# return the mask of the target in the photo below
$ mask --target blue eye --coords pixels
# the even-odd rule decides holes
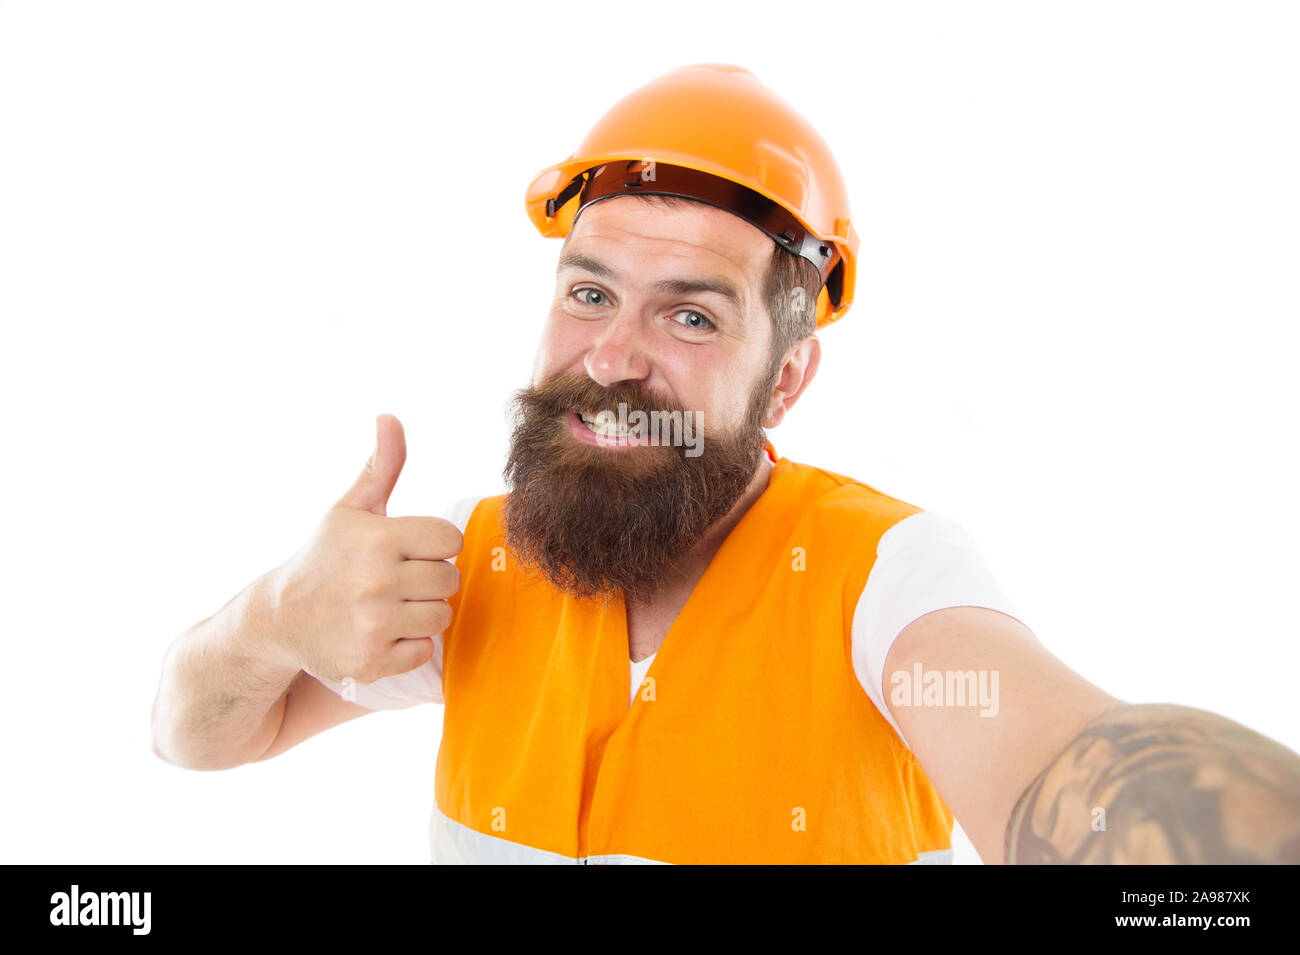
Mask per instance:
[[[594,288],[586,287],[574,290],[573,295],[578,296],[579,301],[583,304],[588,305],[600,305],[606,303],[604,292]],[[592,296],[595,298],[590,298],[587,296]]]
[[[692,316],[699,321],[686,321],[678,323],[694,329],[701,329],[713,327],[713,323],[706,317],[702,314],[696,311],[688,309],[684,309],[674,313],[674,320],[680,315]]]

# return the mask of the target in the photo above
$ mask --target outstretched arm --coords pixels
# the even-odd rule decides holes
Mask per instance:
[[[987,863],[1167,863],[1300,862],[1300,755],[1237,722],[1206,711],[1169,704],[1131,704],[1105,693],[1050,653],[1022,623],[997,611],[976,607],[953,607],[924,615],[902,630],[887,657],[884,672],[885,697],[908,745]],[[914,705],[908,694],[890,695],[891,678],[916,669],[943,674],[980,673],[997,677],[992,706]]]
[[[1218,864],[1225,863],[1300,863],[1300,756],[1278,743],[1242,725],[1210,712],[1171,704],[1120,705],[1091,721],[1046,767],[1018,799],[1006,831],[1006,861],[1012,863]]]

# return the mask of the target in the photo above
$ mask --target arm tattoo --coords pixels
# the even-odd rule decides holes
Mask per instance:
[[[1153,864],[1300,863],[1300,756],[1277,742],[1228,719],[1203,710],[1168,704],[1146,704],[1115,707],[1090,722],[1023,792],[1012,812],[1006,833],[1006,862],[1013,864]]]

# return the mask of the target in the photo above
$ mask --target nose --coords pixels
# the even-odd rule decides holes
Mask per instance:
[[[639,319],[633,314],[621,311],[603,324],[596,339],[584,357],[584,365],[589,378],[607,388],[626,381],[644,381],[651,373],[647,346]]]

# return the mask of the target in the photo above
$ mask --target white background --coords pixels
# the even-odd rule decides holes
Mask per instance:
[[[410,456],[388,513],[436,514],[455,496],[499,490],[509,392],[527,381],[560,245],[533,233],[521,201],[532,174],[569,154],[592,121],[625,92],[680,64],[721,60],[747,66],[822,129],[848,177],[862,249],[856,302],[845,321],[825,331],[818,381],[772,439],[782,455],[853,476],[904,500],[959,517],[975,535],[1002,585],[1047,646],[1095,683],[1129,701],[1170,701],[1214,709],[1298,749],[1296,581],[1300,567],[1295,363],[1300,300],[1300,23],[1290,3],[639,3],[578,6],[353,2],[8,2],[0,3],[0,400],[3,416],[4,747],[3,862],[424,862],[440,708],[376,714],[341,726],[270,762],[212,774],[177,770],[151,754],[149,716],[163,652],[173,638],[295,550],[368,458],[377,413],[395,412],[405,423]]]

